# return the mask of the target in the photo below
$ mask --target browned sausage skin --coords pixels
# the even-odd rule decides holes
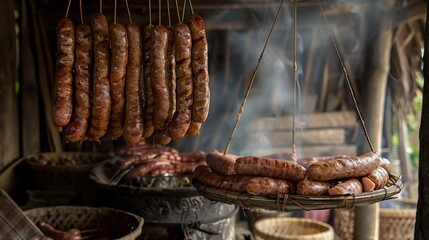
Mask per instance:
[[[141,103],[142,91],[142,83],[140,78],[142,71],[142,34],[139,25],[135,24],[128,24],[126,27],[129,38],[129,61],[127,66],[126,79],[126,97],[125,120],[124,133],[123,135],[125,142],[131,145],[136,145],[141,141],[144,127],[143,112]]]
[[[170,121],[172,117],[176,110],[176,56],[176,52],[175,48],[176,44],[174,38],[174,29],[172,26],[168,26],[170,27],[167,27],[168,33],[167,47],[166,66],[166,71],[167,85],[170,101],[170,107],[168,111],[168,121]]]
[[[207,164],[213,172],[225,175],[231,175],[235,174],[234,166],[236,161],[239,157],[239,156],[231,154],[229,154],[223,155],[223,153],[215,151],[216,152],[211,152],[206,155],[206,160]]]
[[[380,164],[380,157],[376,153],[371,152],[355,157],[351,157],[335,159],[312,163],[308,168],[309,178],[313,180],[324,181],[364,176],[369,174],[377,168]]]
[[[203,124],[199,123],[196,122],[192,121],[191,121],[191,122],[188,129],[187,130],[186,134],[185,135],[189,137],[192,137],[200,134],[201,126]]]
[[[58,54],[56,64],[54,101],[53,105],[52,114],[54,124],[61,132],[61,128],[69,123],[73,109],[72,92],[73,94],[73,67],[75,59],[75,29],[72,20],[68,18],[61,18],[58,22],[56,27],[57,35],[57,48]]]
[[[193,104],[192,119],[194,122],[201,123],[205,122],[208,116],[209,111],[210,99],[209,79],[208,66],[208,47],[206,35],[204,22],[201,16],[196,14],[192,14],[188,20],[188,25],[190,29],[192,38],[192,59],[193,81],[194,90],[193,95]]]
[[[366,176],[362,178],[362,180],[363,188],[365,192],[369,192],[373,190],[377,190],[384,187],[388,183],[389,179],[389,173],[384,168],[380,166],[381,167],[376,168],[373,172]]]
[[[174,26],[173,36],[175,41],[176,67],[176,77],[177,95],[176,110],[168,126],[168,134],[173,140],[181,138],[186,134],[190,125],[192,114],[193,92],[192,70],[191,63],[191,53],[192,43],[191,34],[188,26],[182,23]]]
[[[194,174],[195,178],[200,182],[207,185],[218,188],[235,191],[242,192],[246,192],[246,185],[250,177],[246,176],[236,175],[225,176],[212,172],[208,166],[204,165],[200,165],[195,169]]]
[[[147,25],[142,29],[143,35],[143,61],[144,77],[143,75],[145,92],[144,120],[145,124],[144,125],[143,138],[149,138],[153,134],[155,129],[152,122],[152,117],[154,105],[153,93],[152,92],[151,69],[151,34],[153,25]]]
[[[294,188],[292,183],[286,180],[269,178],[270,177],[256,177],[249,179],[246,185],[246,192],[252,195],[269,195],[286,194],[293,193],[293,188]]]
[[[333,184],[330,182],[314,181],[306,179],[305,179],[297,183],[297,189],[296,193],[299,195],[308,196],[318,196],[326,194],[332,186]]]
[[[235,172],[238,174],[256,176],[264,176],[269,177],[289,180],[294,181],[300,181],[306,178],[306,172],[305,168],[298,164],[290,161],[268,158],[252,156],[245,156],[237,159],[235,163]]]
[[[94,14],[91,19],[91,26],[93,30],[94,42],[94,60],[93,83],[92,110],[91,115],[90,126],[86,134],[88,138],[93,141],[98,141],[107,132],[110,116],[111,103],[109,78],[110,64],[110,51],[108,39],[108,24],[104,15],[100,14]]]
[[[111,94],[111,109],[108,133],[113,139],[116,139],[122,135],[124,126],[124,114],[125,96],[124,92],[125,86],[125,77],[127,69],[128,57],[128,40],[127,31],[123,25],[114,23],[109,25],[109,39],[111,50],[110,84]]]
[[[152,92],[154,100],[154,111],[152,115],[152,122],[155,128],[155,129],[162,130],[166,128],[169,120],[169,113],[171,106],[170,98],[168,88],[166,72],[167,52],[168,36],[168,32],[166,28],[162,26],[154,26],[152,30],[151,37],[151,80]]]
[[[329,195],[338,195],[353,194],[357,194],[362,193],[363,188],[360,180],[355,178],[352,178],[350,179],[338,184],[329,190]]]
[[[91,95],[92,52],[93,44],[91,27],[87,24],[81,24],[76,27],[76,46],[75,50],[76,54],[75,69],[75,84],[76,90],[75,94],[76,104],[71,122],[66,126],[65,135],[66,142],[75,142],[82,141],[86,132],[90,115],[91,107],[90,95]]]

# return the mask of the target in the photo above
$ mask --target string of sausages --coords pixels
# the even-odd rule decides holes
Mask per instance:
[[[264,157],[250,156],[240,156],[218,152],[211,152],[206,155],[206,165],[197,166],[194,173],[196,180],[208,186],[238,192],[242,192],[251,195],[274,196],[280,194],[294,194],[306,196],[336,195],[357,194],[384,188],[389,183],[391,169],[389,159],[381,158],[377,153],[370,152],[354,157],[349,156],[311,157],[295,159],[295,153],[282,154],[280,160],[278,155],[272,155]]]
[[[182,20],[173,26],[169,16],[169,26],[152,25],[152,21],[144,27],[132,22],[127,0],[126,4],[130,23],[125,25],[116,22],[116,0],[115,7],[114,22],[109,24],[102,12],[102,4],[100,0],[100,13],[92,15],[90,24],[84,24],[81,9],[81,23],[75,27],[71,19],[66,16],[60,19],[57,24],[57,45],[58,53],[56,65],[56,76],[55,95],[52,113],[55,126],[61,131],[64,127],[65,142],[98,141],[107,134],[114,140],[122,136],[125,142],[131,145],[138,144],[143,138],[155,143],[164,145],[186,136],[192,137],[198,135],[202,125],[208,117],[210,100],[208,65],[208,47],[204,21],[202,17],[194,13],[189,16],[187,22],[183,24],[184,10]],[[168,3],[168,14],[171,8]]]

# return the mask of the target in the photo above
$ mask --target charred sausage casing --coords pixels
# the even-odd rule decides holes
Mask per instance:
[[[143,72],[144,70],[143,79],[145,91],[144,94],[145,98],[144,115],[144,122],[145,122],[144,126],[143,137],[148,138],[153,134],[155,129],[153,125],[152,118],[153,110],[154,106],[154,102],[152,90],[151,75],[151,34],[153,25],[148,25],[143,28],[142,32],[143,36]]]
[[[192,38],[192,59],[193,81],[194,90],[193,93],[193,104],[192,119],[194,122],[201,123],[205,122],[207,118],[209,113],[210,97],[209,80],[208,65],[208,45],[206,35],[205,26],[202,17],[196,14],[192,14],[188,20],[188,25],[190,29]]]
[[[294,189],[293,183],[290,182],[286,180],[269,178],[270,177],[256,177],[249,179],[246,185],[246,192],[252,195],[267,195],[288,194],[293,193]]]
[[[65,126],[69,123],[73,109],[72,92],[73,94],[73,67],[75,59],[75,29],[72,20],[68,18],[61,18],[58,22],[56,27],[57,37],[57,48],[58,54],[56,63],[55,84],[54,102],[53,104],[52,115],[54,124],[61,132],[61,127]]]
[[[236,161],[239,157],[239,156],[231,154],[229,154],[223,155],[222,153],[215,151],[217,152],[211,152],[206,155],[206,162],[207,164],[213,172],[218,173],[224,175],[231,175],[235,174],[234,166]]]
[[[110,24],[109,29],[109,39],[111,50],[110,84],[111,94],[111,109],[108,133],[113,139],[116,139],[122,135],[124,126],[124,114],[125,96],[124,92],[125,86],[125,77],[127,69],[128,57],[128,40],[127,31],[122,24]]]
[[[338,184],[329,190],[329,195],[338,195],[353,194],[357,194],[362,193],[363,188],[360,180],[355,178],[352,178],[350,179]]]
[[[335,159],[324,161],[312,163],[308,168],[309,178],[312,180],[325,181],[339,179],[358,177],[361,177],[369,174],[377,168],[380,164],[380,157],[376,153],[370,152],[356,157],[352,157]]]
[[[318,196],[326,194],[332,186],[331,182],[314,181],[306,179],[305,179],[297,183],[297,189],[296,193],[299,195],[308,196]]]
[[[260,157],[252,156],[245,156],[237,159],[235,163],[235,172],[242,175],[263,176],[294,181],[300,181],[306,178],[306,169],[302,166],[294,162],[269,158]]]
[[[175,44],[176,64],[176,81],[177,93],[176,110],[168,126],[168,134],[173,140],[181,138],[185,135],[189,128],[191,122],[192,114],[193,92],[192,70],[191,63],[191,53],[192,43],[191,34],[189,28],[186,24],[181,23],[174,26],[173,36]]]
[[[66,142],[75,142],[82,141],[86,132],[90,115],[91,107],[91,102],[90,97],[91,93],[92,53],[93,44],[91,27],[87,24],[81,24],[76,27],[76,46],[75,50],[76,54],[75,69],[75,96],[76,104],[71,122],[67,126],[65,132],[66,132],[65,136]]]
[[[126,99],[125,116],[124,133],[123,135],[125,142],[131,145],[136,145],[141,141],[144,128],[143,111],[141,103],[142,91],[141,72],[142,74],[142,34],[139,25],[135,24],[127,24],[126,27],[129,38],[129,59],[126,74]]]
[[[195,178],[200,182],[209,186],[229,190],[241,192],[245,192],[247,183],[250,178],[249,176],[234,175],[226,176],[212,172],[208,166],[204,165],[200,165],[195,169],[194,174]]]
[[[154,110],[152,116],[152,122],[155,128],[155,129],[162,130],[166,128],[169,120],[169,113],[171,106],[170,97],[168,89],[166,70],[167,58],[168,32],[166,28],[162,26],[154,26],[152,30],[151,37],[151,80],[152,92],[154,99]]]
[[[93,88],[91,117],[90,124],[87,134],[88,140],[97,141],[107,132],[110,116],[111,102],[109,77],[110,65],[110,51],[108,39],[108,24],[104,15],[100,14],[94,14],[91,19],[91,26],[93,30],[94,52]]]

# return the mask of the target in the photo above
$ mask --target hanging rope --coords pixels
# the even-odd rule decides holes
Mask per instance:
[[[68,15],[71,3],[71,0],[69,0],[66,12],[65,17],[68,17]]]
[[[82,25],[83,23],[83,17],[82,4],[82,0],[79,0],[80,15],[81,23]]]
[[[129,0],[125,0],[127,10],[129,19],[129,22],[132,24],[133,23],[130,11],[128,1]]]
[[[317,0],[327,28],[334,48],[337,56],[341,65],[348,87],[350,93],[357,113],[358,113],[360,123],[364,132],[367,141],[372,152],[375,152],[367,130],[365,122],[363,118],[360,110],[355,96],[353,90],[352,86],[348,77],[347,71],[341,57],[337,46],[332,32],[323,9],[321,5],[320,0]]]
[[[296,155],[296,129],[295,125],[296,111],[296,103],[297,79],[297,75],[296,77],[297,71],[297,65],[296,54],[297,44],[296,40],[297,30],[297,0],[295,0],[294,3],[294,51],[293,56],[294,54],[293,69],[293,110],[292,131],[292,153]]]
[[[268,44],[269,40],[271,36],[275,25],[277,21],[284,3],[284,0],[282,0],[279,7],[274,20],[271,27],[268,35],[264,45],[257,63],[246,91],[240,107],[239,111],[237,115],[236,120],[229,138],[223,154],[225,155],[228,153],[230,146],[231,142],[233,138],[242,114],[244,111],[244,106],[250,93],[250,91],[252,87],[254,81],[261,61]]]

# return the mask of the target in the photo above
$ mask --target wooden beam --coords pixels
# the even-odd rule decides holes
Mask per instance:
[[[16,89],[16,38],[14,22],[14,0],[6,0],[2,2],[2,6],[0,9],[0,77],[0,159],[0,169],[2,169],[5,165],[10,163],[15,159],[19,157],[19,132],[18,109]]]
[[[418,198],[416,219],[414,239],[421,240],[429,239],[429,221],[427,220],[429,216],[429,181],[428,183],[429,175],[429,50],[429,3],[427,9],[424,45],[425,49],[424,58],[424,68],[423,72],[424,76],[423,99],[422,113],[419,134],[420,147],[419,160],[419,173]]]
[[[361,92],[361,103],[363,116],[368,127],[368,133],[375,151],[380,153],[381,147],[381,141],[385,101],[387,81],[390,67],[390,60],[392,40],[392,27],[389,12],[393,10],[394,0],[386,0],[382,1],[374,1],[373,6],[374,10],[368,23],[374,34],[367,41],[373,44],[368,44],[365,66],[366,71],[364,73]],[[372,204],[372,205],[355,208],[355,212],[354,239],[359,240],[373,239],[377,240],[379,236],[379,204]],[[358,153],[368,152],[370,150],[366,140],[363,136],[358,148]]]

